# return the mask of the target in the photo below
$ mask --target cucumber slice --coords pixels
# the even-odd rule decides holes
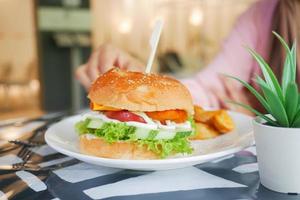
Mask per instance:
[[[156,135],[155,139],[158,140],[163,139],[167,140],[172,139],[175,137],[176,133],[175,131],[160,130],[158,134]]]
[[[176,132],[175,131],[161,130],[160,130],[157,135],[152,139],[157,140],[168,140],[172,139],[176,136]],[[138,139],[146,139],[148,138],[151,131],[151,129],[139,128],[137,128],[135,134]]]
[[[148,137],[151,130],[152,129],[139,128],[141,127],[137,128],[136,129],[135,134],[138,139],[146,139]]]
[[[91,119],[91,120],[87,126],[89,128],[96,129],[101,128],[101,127],[104,123],[102,120],[98,119]]]

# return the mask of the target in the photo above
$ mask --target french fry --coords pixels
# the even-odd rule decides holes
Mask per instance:
[[[194,116],[194,120],[197,122],[205,123],[209,123],[210,120],[216,115],[218,111],[206,111],[202,109],[202,108],[198,106],[194,106],[194,112],[195,112]]]
[[[216,115],[214,115],[210,121],[210,125],[211,123],[219,132],[224,133],[229,132],[233,130],[235,126],[233,121],[232,119],[227,112],[228,111],[223,110],[219,110]]]
[[[194,105],[194,109],[195,113],[194,115],[194,119],[196,123],[196,132],[197,134],[190,139],[199,140],[208,139],[216,137],[224,133],[225,133],[229,132],[233,130],[235,126],[233,121],[229,114],[228,114],[226,110],[205,111],[204,109],[199,106]]]
[[[189,139],[194,140],[202,140],[209,139],[217,137],[217,136],[221,134],[212,127],[206,124],[202,123],[196,123],[196,135],[195,135]]]
[[[197,105],[194,105],[194,108],[195,114],[203,112],[205,110],[203,108]]]

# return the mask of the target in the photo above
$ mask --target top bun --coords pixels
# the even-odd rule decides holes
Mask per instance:
[[[166,76],[154,74],[147,74],[139,72],[131,72],[122,70],[118,68],[114,68],[99,76],[92,85],[89,92],[88,97],[92,102],[100,105],[133,111],[137,111],[148,112],[178,109],[187,111],[189,114],[193,114],[193,107],[191,95],[185,86],[178,81],[172,78]]]

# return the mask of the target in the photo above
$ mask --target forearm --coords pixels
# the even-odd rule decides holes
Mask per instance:
[[[226,109],[233,110],[241,112],[245,112],[245,110],[241,108],[227,102],[229,100],[249,104],[249,96],[240,84],[235,81],[225,77],[224,75],[213,72],[209,70],[205,71],[199,73],[194,77],[190,79],[185,79],[181,80],[184,85],[188,88],[193,98],[195,104],[199,105],[203,107],[218,109]],[[246,112],[248,114],[250,113]]]

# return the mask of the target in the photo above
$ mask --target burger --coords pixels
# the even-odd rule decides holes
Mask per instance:
[[[190,154],[193,150],[188,139],[194,132],[193,112],[194,112],[191,95],[185,86],[175,79],[166,76],[155,74],[147,74],[139,72],[124,71],[118,68],[114,68],[99,76],[92,85],[89,91],[88,96],[90,103],[91,112],[83,114],[82,119],[75,126],[79,136],[80,149],[83,153],[106,158],[125,159],[162,159],[177,154]]]

